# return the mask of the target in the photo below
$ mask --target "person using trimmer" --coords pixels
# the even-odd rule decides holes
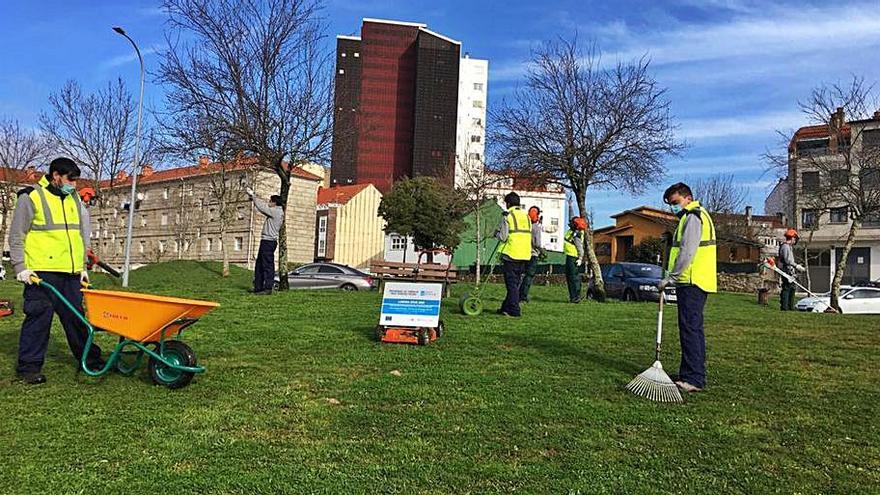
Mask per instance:
[[[512,192],[505,196],[504,200],[507,208],[496,232],[496,238],[501,242],[498,249],[502,262],[502,268],[507,292],[506,297],[498,313],[502,315],[513,317],[520,317],[520,290],[524,274],[532,252],[531,225],[528,215],[522,209],[520,205],[520,198],[516,193]]]
[[[793,246],[797,244],[799,237],[797,231],[792,228],[788,228],[784,235],[784,242],[780,245],[776,265],[780,270],[794,278],[800,272],[805,272],[806,270],[803,266],[797,263],[794,255]],[[794,280],[781,277],[781,282],[780,305],[782,311],[792,311],[796,309],[795,302],[795,285]]]
[[[276,195],[270,196],[269,202],[265,203],[255,197],[253,189],[248,188],[246,192],[254,204],[256,209],[266,217],[261,233],[261,238],[255,266],[253,293],[257,295],[271,295],[273,290],[275,269],[274,255],[278,242],[277,242],[284,215],[280,196]]]
[[[700,392],[706,387],[704,318],[704,309],[708,294],[717,292],[716,253],[716,237],[714,224],[709,214],[693,197],[692,191],[686,184],[676,183],[665,191],[663,198],[679,219],[669,256],[668,274],[661,282],[659,290],[661,294],[668,285],[676,285],[679,331],[681,347],[681,362],[678,377],[674,379],[677,386],[684,392]]]
[[[569,293],[569,302],[577,304],[582,300],[581,291],[582,286],[579,272],[584,260],[584,242],[586,227],[586,222],[584,218],[580,217],[573,217],[570,221],[569,228],[564,237],[563,252],[566,257],[565,268],[566,281]]]
[[[532,245],[531,258],[526,268],[522,284],[520,290],[520,302],[529,302],[529,293],[531,285],[536,274],[539,261],[546,257],[542,244],[542,233],[543,229],[541,211],[537,206],[531,206],[528,211],[528,216],[531,223],[531,239]]]
[[[90,280],[85,267],[89,244],[90,224],[76,190],[76,181],[80,175],[80,169],[72,159],[62,157],[52,161],[47,174],[33,187],[26,187],[18,192],[9,233],[10,258],[18,281],[24,283],[23,308],[25,316],[21,329],[16,372],[26,384],[39,384],[47,381],[42,372],[53,315],[58,314],[70,348],[79,368],[87,336],[87,329],[74,313],[52,293],[34,282],[35,277],[50,283],[82,314],[83,310],[81,287]],[[85,362],[92,369],[104,368],[100,347],[92,344]]]

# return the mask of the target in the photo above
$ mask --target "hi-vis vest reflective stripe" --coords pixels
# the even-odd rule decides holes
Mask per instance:
[[[506,218],[509,229],[509,233],[507,241],[503,243],[499,250],[500,253],[506,255],[513,260],[526,261],[531,259],[531,223],[526,213],[519,207],[513,207],[508,210],[509,212]]]
[[[576,230],[571,229],[564,235],[564,249],[563,251],[566,256],[578,257],[578,252],[574,241],[576,234]]]
[[[28,195],[34,207],[34,217],[29,231],[25,237],[24,244],[25,265],[29,270],[71,273],[80,273],[84,267],[84,244],[80,229],[80,203],[77,193],[60,198],[47,190],[49,182],[44,176]]]
[[[686,213],[680,220],[673,239],[673,246],[670,253],[668,269],[672,270],[681,248],[681,240],[686,219],[691,215],[699,215],[702,223],[702,230],[700,243],[692,262],[681,274],[676,282],[683,284],[693,284],[710,293],[717,292],[716,243],[716,238],[714,224],[707,211],[701,208],[697,201],[693,201],[684,209]]]

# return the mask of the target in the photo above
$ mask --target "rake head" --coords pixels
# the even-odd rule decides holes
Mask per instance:
[[[663,369],[659,360],[654,362],[652,366],[634,378],[626,387],[629,390],[636,395],[641,396],[653,401],[664,402],[673,402],[682,403],[683,399],[679,390],[675,384]]]

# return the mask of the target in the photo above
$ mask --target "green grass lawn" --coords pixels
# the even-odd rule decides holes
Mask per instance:
[[[522,319],[514,320],[488,314],[473,319],[458,315],[454,297],[443,304],[447,335],[425,348],[373,343],[379,299],[378,293],[292,292],[262,298],[246,294],[251,274],[236,268],[231,279],[221,279],[214,264],[173,263],[134,272],[131,279],[137,291],[216,300],[223,305],[183,334],[208,370],[185,389],[173,391],[152,385],[146,372],[95,379],[78,374],[60,328],[54,327],[45,368],[48,384],[28,387],[13,378],[21,312],[0,321],[0,493],[180,493],[193,494],[236,493],[667,493],[880,493],[880,386],[877,379],[880,317],[785,313],[757,306],[752,295],[711,296],[706,314],[709,389],[680,405],[658,404],[628,394],[623,385],[651,364],[656,308],[652,303],[565,304],[565,287],[536,287]],[[674,311],[668,311],[665,367],[674,371],[679,363]],[[19,284],[0,282],[0,296],[21,300]],[[490,310],[499,306],[503,288],[494,285],[487,292]],[[101,337],[106,352],[114,339]]]

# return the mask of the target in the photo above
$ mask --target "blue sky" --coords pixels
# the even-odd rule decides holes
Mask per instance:
[[[510,95],[520,82],[530,47],[542,40],[576,32],[585,40],[596,40],[608,61],[650,55],[655,78],[668,89],[679,137],[690,145],[681,158],[668,160],[668,175],[636,197],[614,191],[596,191],[589,196],[598,226],[610,223],[610,213],[641,204],[656,204],[665,184],[718,173],[731,173],[750,188],[749,202],[761,212],[764,198],[775,179],[764,172],[760,154],[778,144],[775,129],[792,129],[805,124],[796,104],[818,83],[844,80],[857,73],[880,83],[880,2],[756,2],[744,0],[602,1],[498,1],[328,0],[325,12],[330,25],[328,43],[334,34],[356,34],[363,16],[423,22],[437,31],[463,42],[463,50],[490,60],[489,107]],[[109,27],[123,25],[145,51],[148,68],[157,64],[155,50],[162,47],[164,20],[156,1],[138,0],[4,0],[0,24],[0,115],[18,117],[25,125],[35,125],[49,93],[57,90],[67,79],[74,78],[91,90],[121,75],[133,90],[137,81],[137,64],[128,44]],[[146,93],[148,104],[161,105],[162,89],[148,82]]]

